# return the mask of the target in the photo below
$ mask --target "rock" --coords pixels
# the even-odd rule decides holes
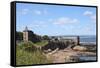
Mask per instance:
[[[73,47],[73,50],[84,51],[88,50],[87,49],[86,47],[80,46],[77,46]]]
[[[52,54],[56,53],[59,49],[60,48],[56,48],[56,49],[49,53],[47,54]]]
[[[79,57],[77,56],[66,56],[65,61],[66,62],[78,62],[79,61]]]
[[[48,52],[51,52],[51,49],[48,49]]]

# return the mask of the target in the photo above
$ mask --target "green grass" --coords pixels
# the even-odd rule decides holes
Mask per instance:
[[[39,42],[34,43],[35,46],[44,46],[48,44],[48,41],[44,40]]]
[[[16,65],[26,65],[39,64],[43,64],[50,63],[53,61],[48,60],[44,54],[43,54],[42,50],[37,49],[35,48],[34,50],[34,44],[31,42],[23,42],[19,44],[16,46]],[[39,42],[38,44],[40,44]]]

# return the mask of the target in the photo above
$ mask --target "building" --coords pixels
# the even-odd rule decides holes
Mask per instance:
[[[41,40],[41,37],[35,34],[34,33],[33,31],[29,30],[28,29],[26,25],[24,32],[23,30],[23,41],[26,41],[24,42],[28,41],[37,42]]]
[[[25,27],[25,30],[23,32],[23,40],[26,41],[32,40],[32,38],[33,32],[27,29],[29,28]]]

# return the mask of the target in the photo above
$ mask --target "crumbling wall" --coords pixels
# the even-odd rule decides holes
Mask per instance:
[[[68,47],[69,46],[74,45],[67,41],[49,41],[49,43],[43,47],[42,46],[42,50],[49,50],[47,49],[55,50],[56,48],[63,49]]]
[[[42,47],[42,50],[49,50],[47,49],[51,50],[55,50],[57,48],[62,49],[69,48],[73,48],[75,46],[79,45],[79,36],[73,36],[75,37],[71,36],[73,37],[68,36],[68,38],[67,36],[65,40],[64,37],[62,40],[62,37],[59,41],[58,39],[56,40],[53,39],[52,41],[52,39],[47,42],[50,42],[46,45]]]

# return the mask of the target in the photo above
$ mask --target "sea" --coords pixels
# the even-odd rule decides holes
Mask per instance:
[[[86,45],[91,44],[92,44],[96,45],[96,35],[86,35],[84,36],[80,36],[80,44],[88,44]],[[98,57],[94,56],[80,56],[80,60],[83,61],[96,61],[96,58]]]
[[[79,36],[80,40],[79,40],[81,44],[88,44],[86,45],[90,44],[88,45],[93,44],[95,45],[96,43],[96,35],[76,35]],[[59,35],[61,36],[54,36],[57,37],[69,38],[72,37],[70,38],[75,37],[77,36],[73,35],[66,35],[68,36],[64,35]],[[51,35],[51,37],[52,37],[52,36]]]
[[[84,36],[79,36],[80,38],[80,43],[83,44],[96,44],[96,35],[82,35]]]
[[[81,45],[82,44],[85,45],[83,44],[88,45],[90,46],[91,43],[93,46],[97,45],[96,44],[96,35],[81,35],[79,36],[80,40],[79,40]],[[79,57],[80,61],[96,61],[97,57],[95,55],[93,56],[81,55]],[[60,37],[67,39],[65,38],[69,38],[72,37],[70,38],[76,37],[78,36],[72,35],[63,36],[65,35],[62,36],[55,36],[58,37],[62,38]],[[94,44],[95,45],[93,45],[93,44]]]

